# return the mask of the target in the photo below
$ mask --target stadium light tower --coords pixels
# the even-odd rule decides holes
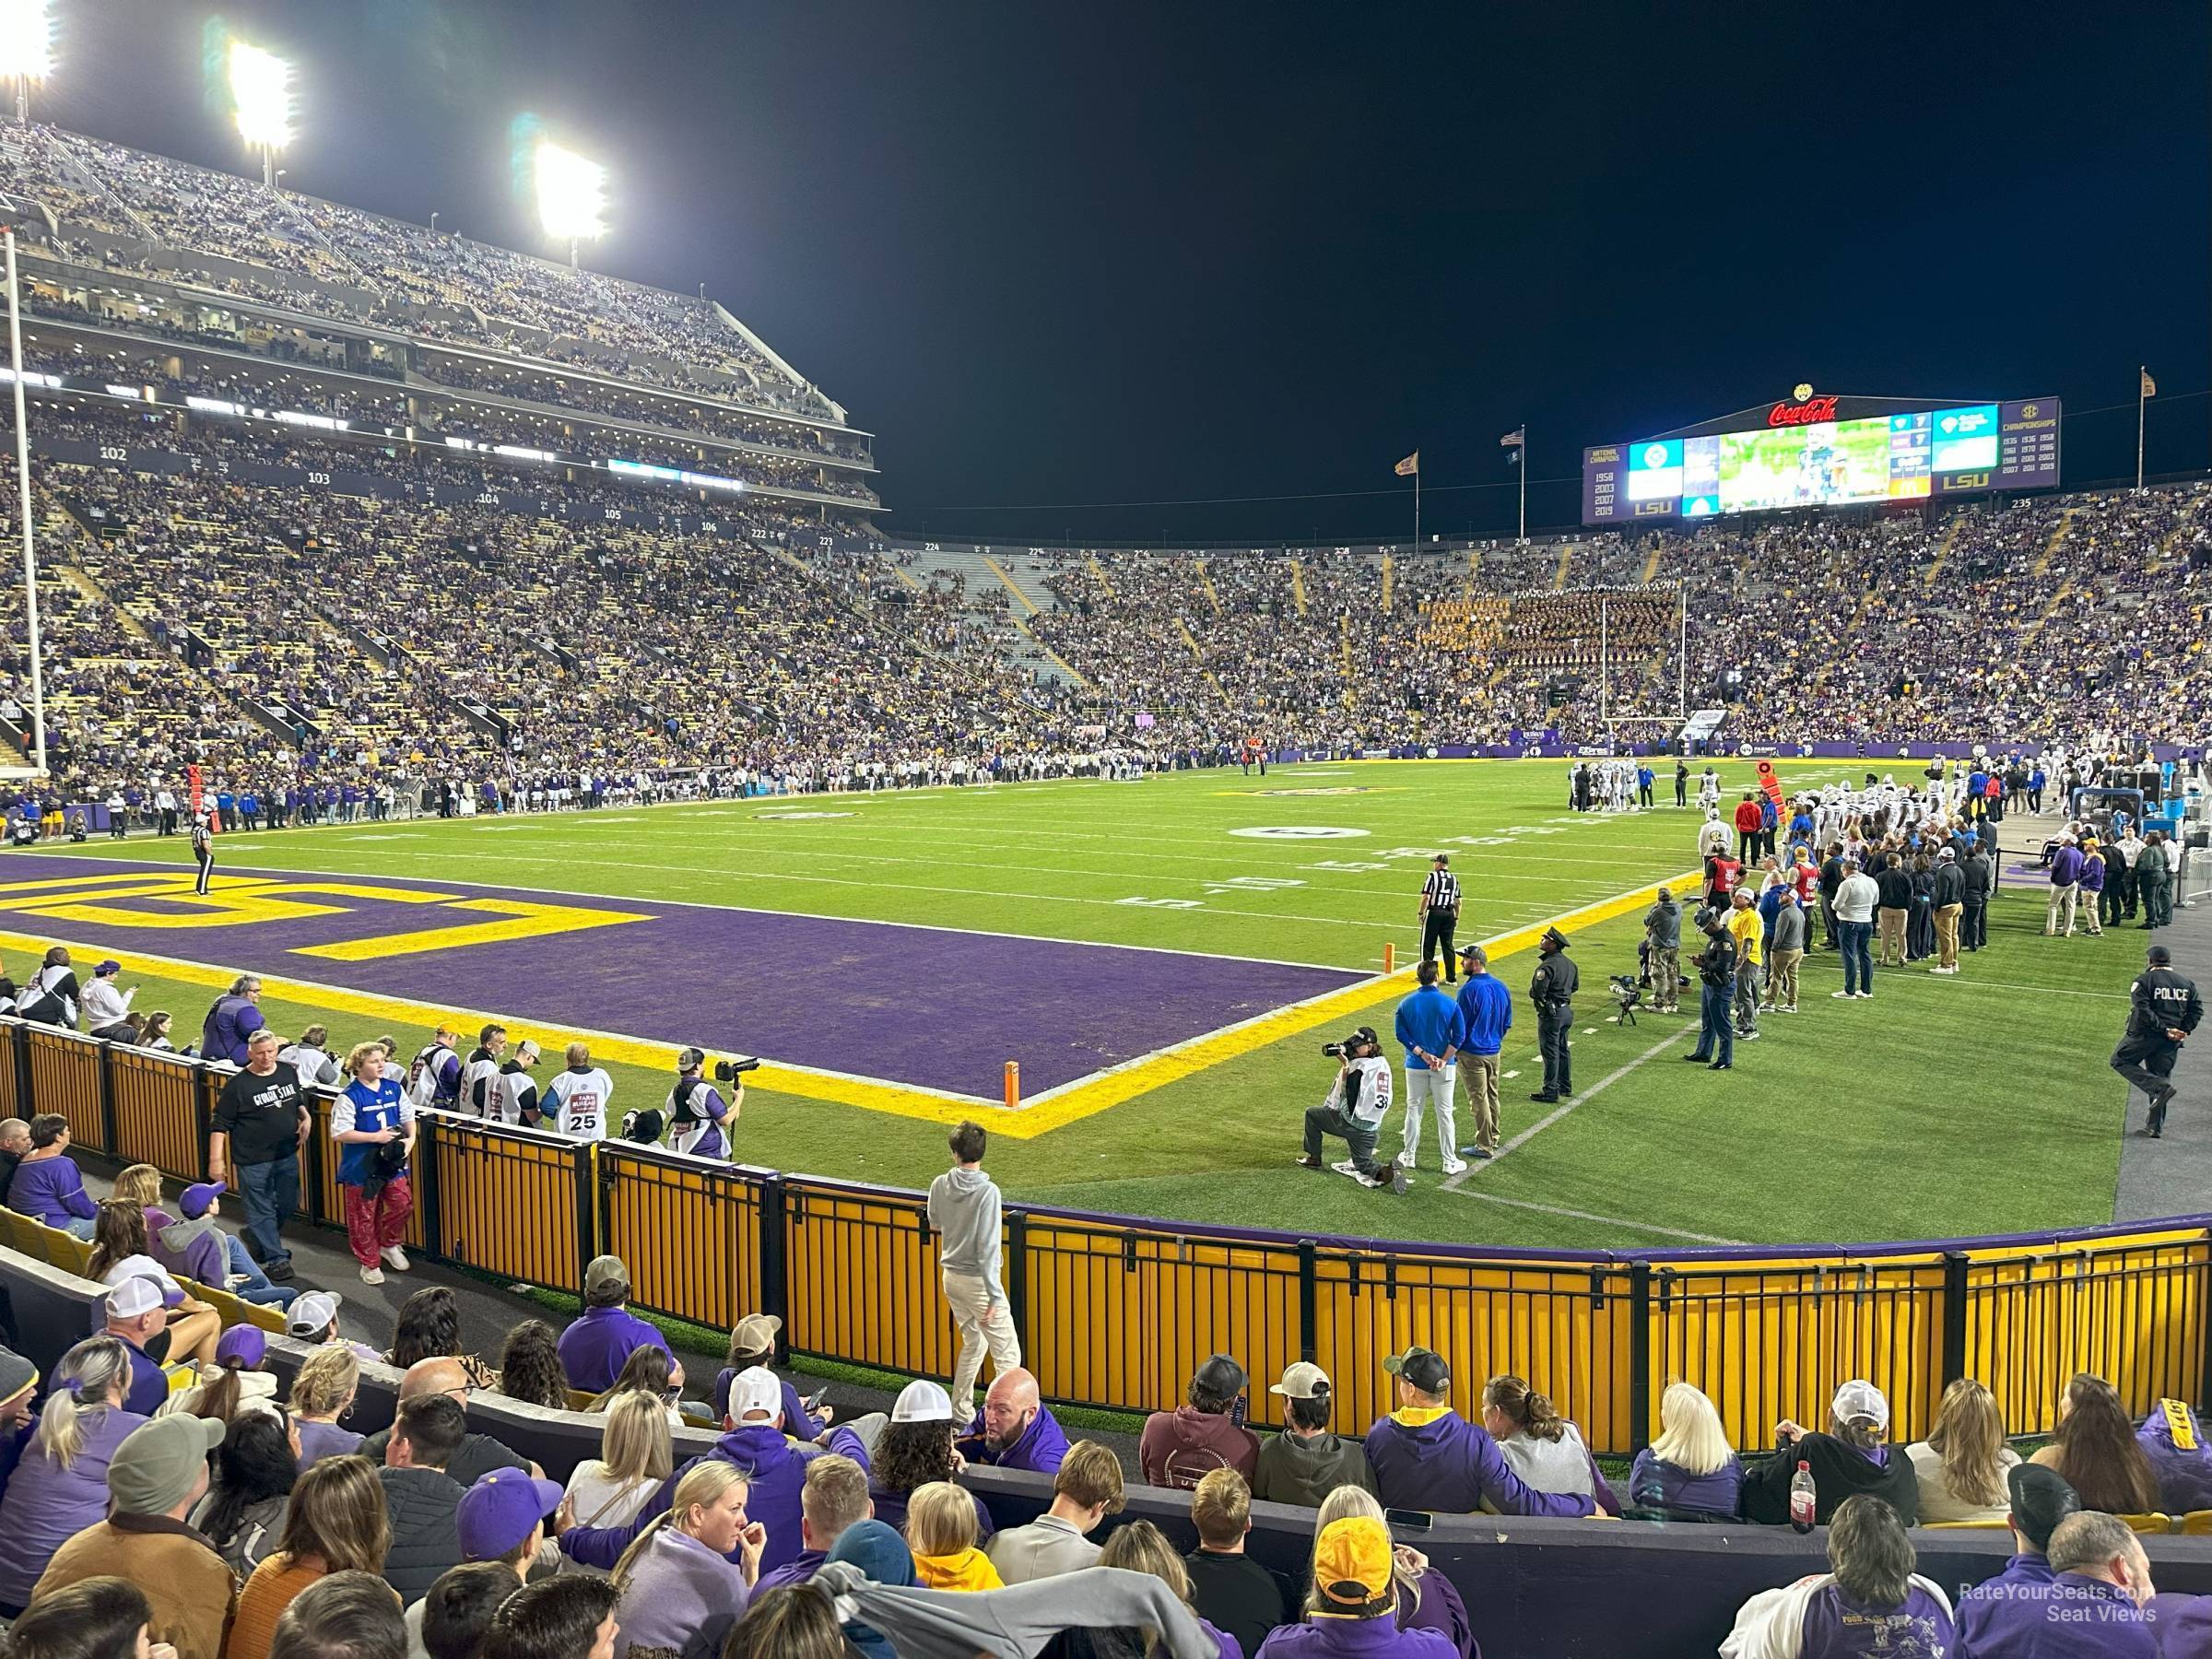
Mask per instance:
[[[535,148],[533,162],[535,187],[541,224],[549,237],[568,242],[572,269],[579,265],[579,244],[583,239],[596,240],[606,234],[606,169],[552,141],[541,139]]]
[[[29,103],[30,85],[51,74],[53,29],[50,0],[0,0],[0,73],[15,83],[17,121],[28,124],[29,117]]]
[[[226,56],[227,76],[238,129],[249,147],[258,153],[263,160],[265,185],[275,188],[275,155],[286,147],[292,136],[291,65],[268,52],[235,38],[229,41]]]
[[[36,560],[17,265],[15,223],[24,207],[14,199],[0,194],[0,240],[4,240],[8,323],[23,559],[34,741],[31,759],[41,776],[48,772],[46,729],[44,718],[41,624],[36,591]]]

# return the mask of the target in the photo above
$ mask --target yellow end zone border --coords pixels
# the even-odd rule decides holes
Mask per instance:
[[[1416,964],[1250,1018],[1041,1092],[1013,1112],[987,1099],[770,1061],[759,1077],[763,1090],[944,1124],[988,1113],[994,1133],[1021,1140],[1035,1138],[1284,1039],[1360,1013],[1404,992],[1414,981]],[[288,1002],[428,1030],[446,1021],[537,1027],[590,1041],[596,1058],[672,1072],[680,1046],[585,1028],[567,1028],[449,1004],[429,1004],[287,977],[260,973],[265,994]],[[0,931],[0,948],[38,955],[57,942],[91,959],[112,956],[124,966],[217,990],[227,990],[241,971],[180,958],[92,946],[59,937]],[[1617,919],[1650,903],[1659,887],[1692,888],[1702,877],[1692,872],[1636,888],[1479,942],[1493,961],[1532,948],[1548,927],[1586,928]]]

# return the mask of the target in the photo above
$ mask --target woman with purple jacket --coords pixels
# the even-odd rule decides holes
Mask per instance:
[[[1637,1454],[1630,1469],[1629,1500],[1633,1511],[1659,1512],[1671,1519],[1716,1522],[1735,1520],[1738,1516],[1742,1466],[1712,1401],[1693,1385],[1677,1380],[1667,1387],[1661,1401],[1662,1436]]]
[[[41,1113],[32,1119],[29,1128],[32,1150],[23,1157],[8,1187],[7,1202],[9,1208],[89,1242],[99,1210],[86,1192],[80,1169],[67,1154],[71,1135],[67,1120],[58,1113]]]
[[[125,1344],[113,1336],[96,1336],[76,1346],[60,1360],[36,1428],[0,1500],[0,1534],[9,1545],[0,1555],[0,1615],[18,1616],[54,1553],[76,1534],[105,1519],[109,1509],[108,1464],[122,1441],[149,1419],[122,1407],[133,1374]]]

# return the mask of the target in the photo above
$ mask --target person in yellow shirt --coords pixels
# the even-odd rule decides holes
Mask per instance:
[[[1738,959],[1733,995],[1737,1041],[1756,1041],[1760,1036],[1755,1022],[1762,974],[1761,953],[1763,924],[1753,896],[1747,886],[1740,886],[1733,892],[1727,927],[1738,947]]]
[[[907,1503],[906,1539],[912,1553],[916,1583],[932,1590],[979,1591],[1004,1588],[1003,1581],[988,1557],[976,1545],[978,1532],[975,1501],[965,1489],[947,1481],[928,1483],[912,1491]]]

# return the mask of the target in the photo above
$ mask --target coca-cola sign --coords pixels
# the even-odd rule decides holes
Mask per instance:
[[[1837,395],[1821,395],[1798,403],[1778,402],[1771,408],[1767,418],[1769,426],[1776,428],[1829,422],[1836,418]]]

